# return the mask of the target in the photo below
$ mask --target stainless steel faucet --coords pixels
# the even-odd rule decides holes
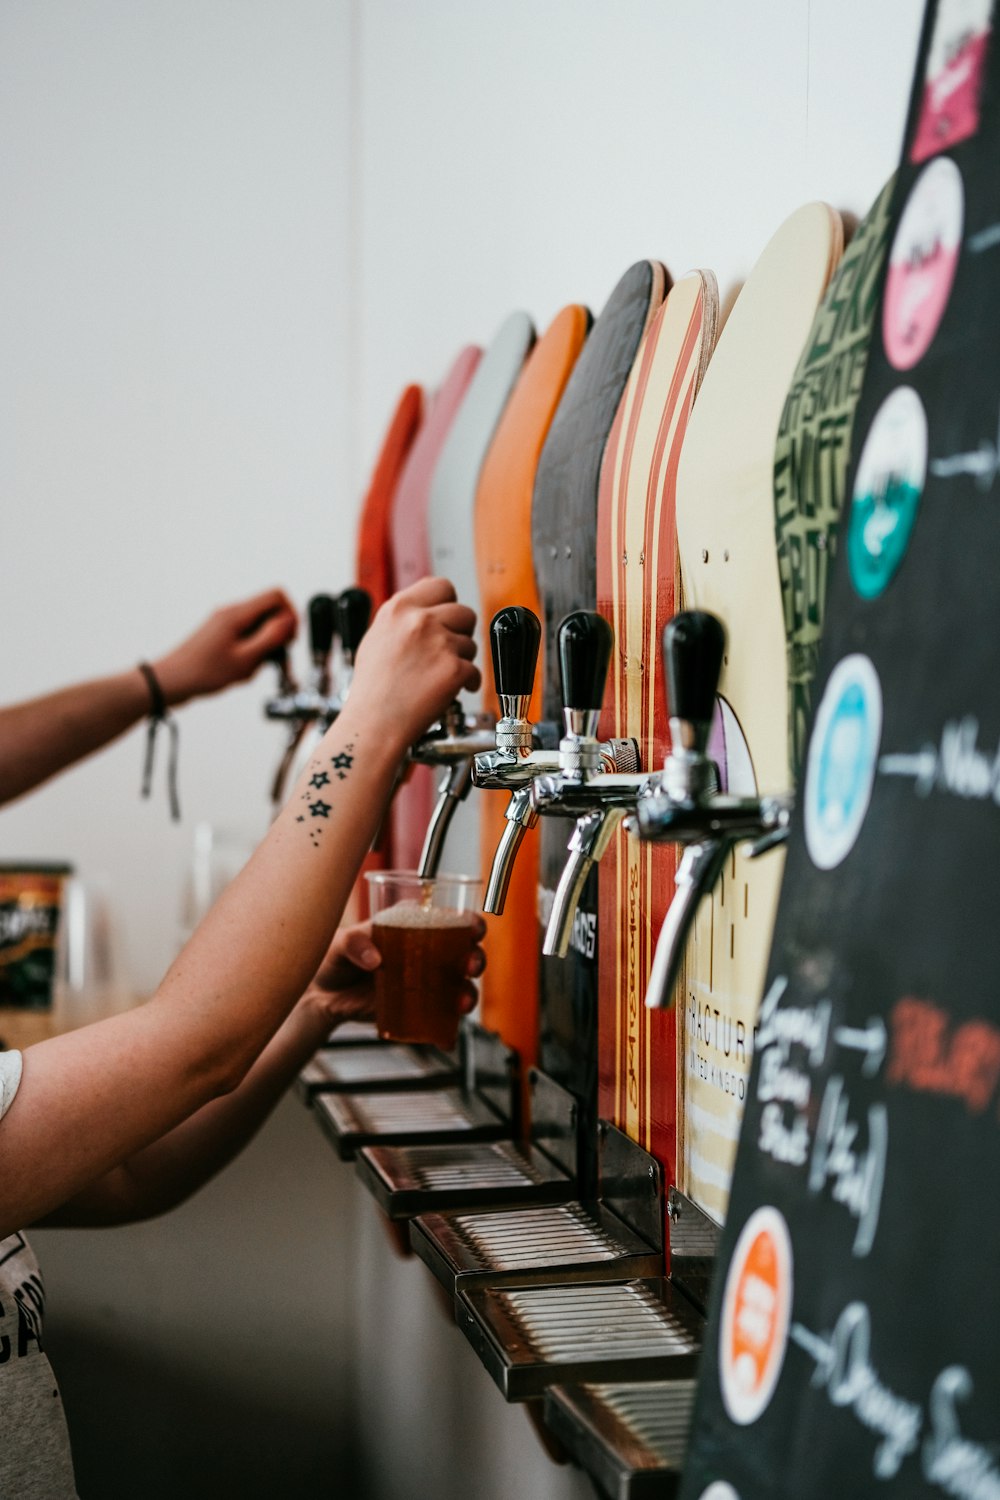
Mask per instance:
[[[786,841],[793,799],[791,793],[762,797],[736,797],[720,793],[718,771],[707,752],[725,646],[725,630],[719,619],[703,611],[679,612],[664,628],[662,644],[670,717],[671,748],[659,777],[650,777],[625,825],[642,839],[679,843],[685,848],[675,878],[675,895],[661,929],[647,987],[646,1003],[651,1009],[670,1006],[684,949],[700,903],[717,883],[734,844],[752,840],[751,858]]]
[[[613,641],[612,628],[602,616],[588,611],[576,611],[565,618],[559,628],[557,641],[563,702],[564,736],[560,742],[557,772],[540,775],[531,783],[530,796],[533,814],[573,818],[575,824],[568,846],[568,858],[557,887],[543,945],[543,954],[565,957],[569,947],[575,916],[587,877],[606,850],[622,818],[635,807],[646,778],[639,774],[638,746],[634,740],[614,740],[610,770],[597,732]]]
[[[449,827],[459,804],[467,795],[472,784],[473,760],[476,754],[495,743],[495,718],[487,714],[467,714],[457,699],[448,708],[440,721],[429,730],[425,736],[410,749],[410,759],[418,764],[445,768],[445,773],[438,786],[438,796],[425,836],[418,873],[425,879],[436,875]]]
[[[527,830],[536,824],[538,815],[533,802],[532,787],[539,778],[559,771],[562,762],[556,746],[556,725],[533,724],[528,718],[541,635],[540,621],[530,609],[511,605],[494,615],[490,632],[492,658],[501,714],[496,726],[495,749],[476,755],[473,767],[473,784],[481,789],[507,791],[510,795],[505,817],[505,828],[491,866],[484,902],[484,912],[501,915],[516,857]],[[612,773],[620,762],[631,763],[632,741],[605,741],[597,744],[598,769]]]

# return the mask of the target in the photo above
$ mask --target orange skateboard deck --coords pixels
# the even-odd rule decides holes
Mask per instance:
[[[542,608],[537,589],[531,546],[531,508],[536,472],[547,433],[590,327],[590,314],[584,307],[572,304],[561,311],[532,350],[502,416],[480,472],[475,511],[475,547],[480,599],[480,660],[484,676],[484,702],[489,709],[497,701],[488,628],[495,613],[512,603],[526,606],[541,618]],[[538,829],[527,832],[513,869],[502,919],[490,919],[489,963],[480,985],[480,1017],[485,1029],[496,1032],[520,1055],[523,1079],[538,1056],[538,963],[529,949],[536,931],[536,899],[538,879]],[[481,809],[481,869],[488,870],[505,828],[506,796],[493,792],[475,795]],[[541,718],[541,674],[537,671],[529,716],[534,723]]]
[[[397,591],[432,573],[428,524],[428,511],[434,470],[463,399],[483,354],[478,346],[467,346],[456,356],[442,384],[429,401],[423,422],[410,448],[397,488],[392,509],[391,534],[392,570]],[[397,868],[416,869],[434,802],[434,775],[427,767],[414,766],[394,796],[391,814],[392,865]]]
[[[719,301],[715,277],[709,272],[693,272],[675,284],[650,325],[629,378],[604,457],[599,500],[597,547],[597,607],[614,629],[615,641],[600,730],[602,737],[635,738],[644,770],[659,769],[669,748],[667,712],[659,658],[662,629],[677,609],[675,492],[678,463],[689,419],[715,340]],[[668,1183],[674,1180],[676,1117],[676,1032],[674,1011],[645,1009],[644,1001],[656,936],[673,893],[676,853],[672,846],[642,843],[619,828],[600,864],[599,1003],[600,1007],[599,1112],[660,1160]]]
[[[787,656],[775,540],[773,486],[775,444],[785,399],[818,306],[843,249],[842,221],[826,204],[814,203],[797,210],[776,232],[755,264],[722,331],[688,427],[678,469],[676,508],[678,550],[685,607],[708,610],[722,621],[728,638],[719,687],[724,743],[719,756],[724,785],[735,793],[776,793],[788,790]],[[780,850],[754,861],[736,849],[713,893],[701,903],[678,992],[678,1187],[718,1224],[724,1219],[783,862]]]

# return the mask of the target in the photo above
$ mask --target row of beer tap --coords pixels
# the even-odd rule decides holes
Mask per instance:
[[[528,720],[542,627],[533,611],[517,605],[500,610],[491,621],[490,642],[500,716],[468,713],[457,701],[410,751],[410,761],[444,770],[422,851],[419,874],[426,879],[436,874],[453,814],[472,787],[509,793],[505,827],[487,879],[484,912],[501,915],[520,843],[541,816],[572,820],[567,860],[556,891],[543,943],[543,954],[566,957],[584,884],[620,826],[640,839],[681,845],[674,897],[660,932],[645,999],[651,1008],[669,1006],[683,953],[699,905],[718,880],[734,845],[748,841],[753,858],[787,839],[792,795],[734,796],[721,790],[718,770],[708,751],[726,642],[723,624],[708,612],[680,611],[663,629],[662,650],[669,715],[670,748],[661,771],[641,767],[637,741],[597,738],[613,641],[612,626],[598,613],[578,609],[562,619],[556,638],[563,708],[563,727]],[[311,676],[304,689],[295,684],[285,652],[278,661],[279,691],[266,705],[266,716],[289,723],[289,736],[272,785],[272,803],[281,806],[290,774],[310,732],[321,733],[334,721],[349,692],[355,654],[369,622],[372,601],[364,590],[350,587],[337,597],[317,594],[308,605]]]

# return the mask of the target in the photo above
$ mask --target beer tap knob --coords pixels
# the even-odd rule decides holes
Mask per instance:
[[[568,845],[568,857],[557,887],[542,949],[545,955],[564,957],[568,951],[575,916],[588,875],[605,852],[625,813],[633,809],[645,780],[639,773],[638,747],[634,741],[616,741],[612,771],[603,771],[605,762],[597,731],[613,644],[613,631],[605,618],[593,612],[578,611],[566,617],[560,626],[557,644],[564,709],[565,734],[559,745],[559,774],[539,777],[532,785],[531,798],[534,812],[573,817],[576,823]]]
[[[357,650],[369,626],[372,610],[372,599],[367,591],[359,587],[349,587],[340,594],[336,602],[336,624],[346,665],[353,669]]]
[[[499,751],[508,751],[523,758],[530,754],[533,742],[532,728],[528,715],[541,637],[541,624],[534,612],[522,606],[510,606],[498,612],[490,624],[490,640],[494,675],[501,716],[496,727],[496,746]]]
[[[684,849],[675,878],[675,894],[661,929],[647,987],[646,1003],[651,1009],[670,1006],[685,947],[701,902],[717,883],[734,844],[751,839],[760,853],[787,838],[791,795],[737,797],[720,794],[717,768],[708,756],[707,748],[726,645],[724,626],[712,615],[699,611],[680,612],[665,628],[662,640],[667,689],[671,746],[661,776],[649,782],[626,825],[644,839],[681,844]]]
[[[310,599],[307,607],[310,651],[314,677],[314,686],[318,694],[326,694],[329,690],[329,680],[330,660],[336,628],[336,602],[330,594],[317,594]]]

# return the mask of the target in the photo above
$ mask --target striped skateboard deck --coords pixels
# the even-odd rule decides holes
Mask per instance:
[[[718,288],[711,272],[695,272],[675,283],[651,323],[634,364],[604,457],[599,500],[597,551],[597,606],[615,630],[615,643],[601,726],[602,737],[636,738],[643,768],[659,768],[669,747],[666,705],[659,659],[661,630],[676,611],[675,487],[678,463],[691,411],[714,344],[718,312]],[[600,1052],[599,1111],[661,1161],[667,1182],[674,1181],[676,1056],[675,1011],[645,1009],[645,993],[656,937],[672,893],[677,851],[670,845],[639,842],[619,828],[600,865]]]
[[[536,576],[543,608],[542,719],[553,724],[562,724],[561,692],[555,638],[558,625],[569,611],[596,607],[596,540],[599,480],[604,450],[629,373],[647,325],[666,294],[667,274],[660,264],[642,260],[625,272],[599,316],[576,363],[548,433],[538,465],[532,508],[532,542]],[[587,1153],[583,1163],[584,1179],[596,1175],[597,1107],[597,876],[593,873],[584,890],[567,958],[541,958],[539,1050],[542,1068],[578,1099],[581,1134]],[[541,819],[538,915],[544,929],[565,858],[571,825],[561,818]]]
[[[793,377],[780,422],[774,460],[775,529],[787,651],[789,756],[789,786],[798,785],[826,602],[829,569],[834,554],[851,450],[854,415],[866,368],[873,321],[888,245],[889,210],[893,184],[890,180],[858,226],[824,296]]]
[[[482,352],[477,346],[467,346],[458,353],[441,385],[428,402],[423,423],[410,448],[399,482],[392,510],[391,535],[392,566],[396,590],[404,588],[432,572],[428,527],[430,492],[434,470],[464,396],[479,364]],[[417,869],[434,798],[434,775],[427,767],[413,766],[394,796],[391,812],[392,864],[398,868]]]
[[[533,323],[527,314],[519,311],[508,315],[485,351],[466,392],[433,471],[428,508],[428,532],[432,573],[451,579],[460,601],[472,607],[480,618],[483,613],[476,562],[474,531],[479,477],[487,451],[511,393],[536,337]],[[441,873],[481,874],[480,813],[482,798],[469,795],[456,810],[448,831],[440,864]],[[483,693],[463,694],[462,707],[470,714],[482,711]]]
[[[710,611],[722,620],[729,639],[720,682],[724,735],[723,780],[733,792],[776,792],[788,789],[786,649],[774,531],[773,477],[775,444],[785,397],[820,301],[843,249],[840,217],[824,204],[810,204],[791,215],[768,243],[747,280],[721,334],[691,418],[679,461],[676,502],[677,538],[684,605]],[[783,861],[781,852],[753,862],[737,848],[710,898],[702,903],[689,948],[679,1012],[678,1186],[718,1223],[724,1218]]]
[[[542,608],[537,589],[531,547],[532,494],[542,446],[591,324],[588,310],[572,304],[560,312],[532,350],[500,420],[480,473],[475,510],[475,546],[480,598],[480,657],[484,678],[484,702],[490,709],[497,701],[488,631],[493,615],[510,604],[523,605],[541,617]],[[527,833],[512,871],[503,919],[490,919],[489,964],[480,983],[480,1017],[485,1029],[496,1032],[519,1053],[525,1081],[528,1068],[538,1057],[538,961],[529,948],[536,929],[536,896],[538,880],[538,829]],[[475,795],[480,806],[481,868],[487,872],[504,830],[506,796],[494,792]],[[541,719],[541,676],[538,672],[529,714],[533,723]]]

